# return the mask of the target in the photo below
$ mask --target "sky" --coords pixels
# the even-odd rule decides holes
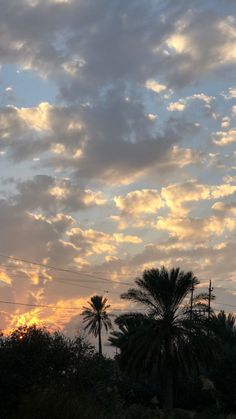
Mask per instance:
[[[216,309],[236,310],[236,260],[235,256],[236,232],[236,86],[235,82],[236,44],[236,5],[234,0],[98,0],[0,0],[0,233],[0,300],[16,304],[0,303],[0,328],[6,330],[25,324],[35,323],[61,329],[71,335],[82,329],[80,311],[93,294],[107,296],[114,314],[131,309],[130,303],[120,300],[120,296],[146,268],[178,267],[186,271],[191,269],[201,282],[202,289],[206,290],[211,278],[214,288]],[[16,259],[32,261],[42,265],[33,265]],[[49,265],[59,269],[51,269],[43,265]]]

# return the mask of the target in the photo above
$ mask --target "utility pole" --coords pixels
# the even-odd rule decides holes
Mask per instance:
[[[192,323],[193,308],[193,299],[194,285],[192,280],[191,292],[190,301],[190,320]]]
[[[212,295],[213,289],[211,279],[209,282],[208,297],[208,321],[210,317],[211,307]]]

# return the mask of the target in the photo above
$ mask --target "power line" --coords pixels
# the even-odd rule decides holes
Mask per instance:
[[[41,308],[59,309],[66,310],[78,310],[82,308],[80,307],[70,307],[72,308],[66,307],[60,307],[48,305],[40,304],[34,304],[26,303],[16,302],[0,300],[0,303],[14,305],[25,306]]]
[[[115,280],[109,279],[102,277],[94,275],[88,271],[80,270],[81,271],[76,270],[61,268],[56,267],[56,266],[45,264],[40,263],[26,259],[17,258],[12,256],[1,254],[0,253],[0,257],[32,265],[42,267],[49,269],[63,272],[67,273],[71,273],[75,275],[84,275],[89,277],[93,279],[105,282],[109,282],[113,284],[119,284],[132,286],[135,284],[134,283]],[[107,271],[91,271],[91,272],[108,274],[109,273],[113,273],[117,274],[117,272]],[[127,274],[119,273],[118,274],[119,276],[123,275],[127,276]],[[10,267],[9,265],[0,265],[6,267],[6,268]],[[11,265],[11,267],[17,269],[18,268],[13,265]],[[217,279],[214,281],[222,281],[221,279]],[[231,290],[236,292],[236,290],[231,289]],[[80,281],[84,280],[80,278]]]
[[[20,262],[53,270],[67,273],[71,273],[75,275],[84,275],[89,277],[93,279],[94,283],[96,279],[97,280],[105,282],[108,282],[112,284],[116,284],[116,283],[124,285],[129,285],[133,286],[134,284],[133,283],[114,280],[109,280],[109,279],[97,276],[91,274],[86,271],[81,271],[62,268],[59,268],[52,265],[44,264],[28,260],[29,259],[25,259],[17,258],[12,256],[0,254],[0,257]],[[0,301],[0,303],[12,304],[27,305],[29,304]],[[222,304],[226,306],[232,307],[236,307],[235,305],[232,305],[221,302],[217,303],[214,302],[214,304]],[[69,285],[69,284],[66,279],[58,278],[58,280],[61,280],[65,282]],[[52,306],[48,306],[40,305],[40,307],[49,308],[53,308]],[[75,285],[80,286],[79,284],[73,283],[71,282],[70,285]],[[69,310],[78,309],[82,309],[80,308],[68,308]],[[8,265],[1,265],[5,267],[11,267]],[[81,285],[81,287],[88,288],[87,286]],[[39,307],[39,305],[31,305],[29,306],[34,306]],[[12,268],[18,269],[17,268],[17,267],[12,266]],[[74,279],[68,279],[71,281],[75,281]],[[107,292],[107,290],[102,290],[103,292]],[[231,289],[232,291],[236,291],[236,290]],[[84,280],[80,278],[80,281]],[[57,309],[59,308],[57,307],[53,307]],[[45,277],[41,277],[44,278],[45,280]],[[57,280],[57,278],[54,279]]]
[[[28,260],[24,259],[22,259],[6,255],[0,254],[0,257],[6,258],[12,260],[18,261],[29,264],[37,266],[42,267],[53,270],[55,270],[63,272],[69,272],[77,275],[80,274],[81,276],[81,272],[79,271],[72,270],[63,268],[59,268],[52,265],[44,264]],[[83,272],[83,275],[87,276],[91,277],[90,276],[94,277],[94,275],[91,275],[87,273]],[[106,278],[95,277],[95,278],[104,280]]]
[[[31,307],[42,308],[46,308],[55,309],[72,311],[77,310],[75,311],[82,310],[85,308],[83,306],[77,307],[61,307],[43,304],[34,304],[17,302],[1,300],[0,299],[0,303],[4,304],[15,305]],[[111,309],[111,313],[115,311],[115,312],[130,313],[136,312],[138,313],[141,311],[147,311],[144,309],[138,309],[135,311],[129,310],[117,309],[113,308],[115,309]]]
[[[0,304],[14,305],[23,306],[34,308],[47,308],[55,310],[74,311],[82,310],[86,307],[61,307],[43,304],[35,304],[16,302],[10,301],[0,300]],[[113,308],[115,309],[111,309],[110,314],[114,312],[119,312],[123,314],[130,313],[138,313],[148,311],[145,309],[141,309],[141,308],[134,310],[129,310],[117,309]],[[214,309],[215,312],[219,312],[222,310],[216,309]]]
[[[77,278],[70,278],[64,277],[60,278],[56,277],[53,277],[53,280],[56,281],[68,281],[73,282],[79,286],[78,281],[78,280],[81,282],[88,282],[88,280],[81,278],[75,279]],[[17,274],[12,273],[14,274],[9,273],[9,277],[12,278],[24,278],[28,276],[26,275],[30,275],[33,273],[29,271],[21,274],[15,273]],[[108,285],[112,285],[115,283],[116,285],[116,281],[111,280],[109,284],[108,281],[102,280],[103,279],[99,280],[91,279],[90,281],[89,279],[89,283],[99,283],[104,282]],[[49,279],[46,275],[38,274],[36,272],[37,277],[41,279],[48,279],[50,282],[50,277]],[[119,281],[119,285],[126,285],[126,283],[120,282]],[[1,278],[1,274],[0,276]]]
[[[46,264],[44,264],[26,259],[17,258],[12,256],[1,254],[0,253],[0,257],[4,258],[37,266],[46,268],[47,269],[55,270],[63,272],[71,273],[77,275],[84,275],[89,277],[107,282],[123,284],[124,285],[134,285],[134,284],[130,282],[126,282],[109,279],[94,275],[93,274],[93,273],[110,274],[115,274],[121,276],[126,276],[127,278],[127,274],[121,273],[117,273],[117,271],[96,271],[90,270],[92,271],[66,269],[64,268],[59,268],[55,266]],[[16,269],[18,268],[14,265],[6,265],[0,264],[0,266],[2,266],[8,269],[9,268]],[[142,275],[142,273],[132,273],[133,276],[136,277],[139,275]],[[220,279],[214,279],[215,282],[222,281],[224,281]],[[235,290],[231,289],[231,290],[236,292],[236,288]],[[226,289],[230,290],[229,288]]]
[[[26,259],[14,258],[16,257],[0,254],[0,257],[9,259],[10,260],[20,261],[21,262],[45,268],[62,272],[71,273],[77,275],[82,275],[101,280],[107,282],[118,283],[126,285],[134,285],[131,283],[114,280],[110,280],[106,278],[101,277],[90,274],[88,272],[61,268],[56,267],[52,265],[44,264],[32,261],[30,261]]]
[[[85,285],[80,285],[76,283],[72,282],[68,282],[65,278],[65,280],[61,279],[57,279],[57,280],[49,282],[47,283],[49,284],[53,284],[53,282],[58,281],[70,286],[72,286],[88,289],[95,291],[95,288],[94,287],[90,287]],[[105,290],[98,288],[96,288],[96,291],[101,291],[108,294],[110,292],[109,290]]]
[[[113,274],[121,276],[125,276],[127,279],[127,276],[128,274],[121,273],[117,271],[99,271],[93,270],[89,271],[87,270],[85,271],[81,269],[82,270],[76,271],[72,271],[73,273],[80,274],[90,274],[94,277],[96,278],[96,276],[91,274],[105,274],[109,275]],[[0,266],[1,267],[8,270],[16,270],[27,269],[24,267],[23,269],[22,265],[6,264],[1,263]],[[31,266],[30,269],[32,270],[36,270],[38,265],[34,266]],[[135,278],[139,275],[136,273],[132,273],[132,277],[133,275]],[[28,261],[29,264],[36,263],[34,262]],[[45,269],[49,269],[48,266],[49,265],[43,265],[47,268]],[[22,261],[23,263],[27,263],[21,260],[19,261]],[[56,269],[60,269],[61,268],[57,268],[53,267]],[[3,257],[1,254],[0,257]],[[139,274],[142,275],[142,273]]]
[[[53,282],[58,281],[70,286],[74,286],[82,288],[89,289],[95,291],[95,288],[84,285],[78,284],[77,280],[73,278],[66,278],[62,277],[64,278],[54,278],[54,281],[48,281],[48,284],[53,284]],[[236,309],[236,305],[233,305],[222,302],[214,302],[214,304],[220,304],[231,307],[235,307]],[[16,274],[18,275],[11,275],[11,278],[26,278],[24,277],[28,274],[22,275]],[[110,291],[99,288],[100,289],[96,288],[96,290],[101,291],[107,293]],[[41,279],[46,279],[48,278],[41,275],[39,275],[37,276]],[[228,290],[232,290],[232,291],[236,292],[236,289],[226,289]],[[92,281],[90,282],[94,282],[96,281]],[[78,280],[82,281],[81,279]],[[125,283],[121,283],[124,284],[125,286]],[[111,281],[112,283],[114,282],[112,281]]]
[[[48,284],[52,284],[59,281],[60,282],[64,283],[70,286],[74,286],[95,291],[101,291],[105,293],[109,293],[109,290],[105,290],[100,288],[87,286],[88,285],[79,284],[78,281],[68,278],[55,278],[54,280],[50,280],[49,278],[42,276],[38,275],[36,276],[40,279],[48,279],[47,285]],[[27,277],[27,273],[26,273],[22,275],[19,274],[15,275],[10,275],[10,278],[13,279],[18,279],[25,278],[29,279],[31,278]],[[0,276],[0,281],[1,279],[1,274]]]
[[[55,277],[54,277],[52,281],[46,276],[41,275],[37,274],[37,277],[41,279],[48,279],[48,283],[46,284],[52,284],[56,282],[57,281],[59,281],[71,286],[75,286],[88,289],[95,290],[95,289],[95,288],[85,285],[79,284],[77,279],[73,278],[59,277],[61,278]],[[31,272],[27,272],[23,274],[10,274],[10,278],[16,279],[20,278],[24,278],[28,276],[27,275],[31,274]],[[96,288],[96,290],[102,291],[103,292],[108,293],[111,291],[98,288]],[[236,292],[236,289],[230,288],[225,288],[226,291],[231,291]],[[89,281],[89,283],[94,282],[98,282],[93,279]],[[216,287],[215,288],[216,292],[222,288]],[[84,279],[79,279],[80,282],[87,281]],[[110,285],[113,285],[114,280],[113,282],[112,280]],[[122,285],[126,285],[122,281]],[[1,280],[1,276],[0,274],[0,278]]]
[[[87,287],[87,285],[80,285],[78,282],[88,282],[86,279],[81,278],[75,279],[77,278],[59,277],[53,277],[53,281],[45,275],[36,273],[37,277],[41,279],[45,279],[48,280],[48,284],[52,283],[56,281],[62,281],[66,283],[73,285],[77,285],[79,287],[91,288],[92,287]],[[23,273],[9,274],[10,278],[16,279],[19,278],[24,278],[28,276],[26,275],[30,275],[33,273],[30,271]],[[95,279],[91,279],[90,281],[89,279],[89,283],[95,283],[99,282],[99,283],[103,280],[97,281]],[[116,281],[111,280],[109,285],[113,285],[115,283],[116,285]],[[121,285],[125,285],[128,283],[120,282],[118,283]],[[108,292],[110,292],[106,290],[100,289],[101,291]],[[133,284],[129,283],[130,285],[135,286],[134,282]],[[0,267],[3,266],[0,263]],[[235,290],[231,290],[236,292],[236,288]],[[6,266],[7,268],[7,265],[3,265]],[[17,268],[14,269],[17,270]],[[29,276],[28,279],[30,279]],[[1,279],[1,274],[0,277]]]
[[[94,280],[93,278],[89,281],[90,283],[94,282],[98,282],[100,283],[102,281],[107,283],[109,281],[111,285],[118,283],[121,285],[133,285],[135,284],[128,283],[121,281],[117,282],[119,281],[104,279],[99,279],[99,281],[95,281],[97,277],[94,276]],[[89,288],[89,287],[81,285],[81,286],[77,283],[77,279],[73,278],[61,277],[54,277],[53,280],[60,281],[70,281],[70,283],[74,282],[79,285],[78,286],[82,287]],[[32,272],[30,271],[26,272],[22,274],[9,274],[11,278],[25,278],[26,275],[32,274]],[[218,286],[214,288],[216,292],[222,290],[228,291],[232,291],[236,293],[236,288],[221,287]],[[5,269],[11,269],[17,271],[22,269],[14,265],[8,265],[0,264],[0,267],[2,267]],[[37,272],[37,277],[41,279],[49,279],[46,275],[38,274]],[[86,279],[80,278],[79,277],[79,281],[82,282],[87,281]],[[107,292],[107,290],[105,290],[99,289],[102,291]],[[198,288],[202,288],[200,283]],[[23,268],[26,269],[28,268]],[[82,275],[82,270],[81,273]],[[207,287],[202,287],[205,288]]]

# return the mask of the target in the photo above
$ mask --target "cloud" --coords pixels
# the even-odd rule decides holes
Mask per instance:
[[[7,156],[18,162],[26,160],[31,157],[39,159],[42,154],[43,158],[42,164],[61,170],[70,169],[73,173],[74,179],[95,179],[116,184],[122,183],[127,184],[155,170],[164,161],[174,162],[169,156],[173,147],[187,136],[198,131],[198,127],[194,124],[171,118],[164,124],[161,130],[153,126],[152,119],[148,118],[143,104],[139,101],[128,101],[115,90],[111,90],[100,100],[92,106],[59,106],[42,103],[36,108],[8,108],[1,113],[2,123],[1,143],[7,152]]]
[[[227,131],[219,131],[214,134],[213,140],[214,144],[215,144],[219,146],[225,146],[232,143],[236,142],[236,131],[235,129],[231,129]]]
[[[28,127],[36,131],[41,131],[46,132],[50,130],[51,129],[50,124],[50,111],[53,110],[53,106],[46,102],[44,103],[40,103],[38,107],[32,108],[15,108],[18,116]]]
[[[236,175],[234,176],[230,175],[226,175],[224,178],[224,181],[227,183],[236,183]]]
[[[116,92],[111,92],[108,97],[105,105],[96,107],[89,109],[86,113],[87,140],[83,147],[83,152],[79,160],[79,167],[76,173],[76,176],[99,178],[110,183],[129,183],[153,171],[158,164],[163,160],[173,145],[178,142],[191,131],[195,132],[195,126],[181,121],[169,120],[168,123],[161,132],[153,131],[152,125],[147,119],[143,108],[140,103],[127,102],[122,98],[116,96]]]
[[[132,223],[137,227],[141,227],[146,225],[147,221],[146,219],[148,215],[155,214],[157,213],[159,209],[163,207],[163,203],[158,191],[153,189],[142,189],[129,192],[126,196],[115,196],[114,199],[117,208],[120,210],[120,214],[117,216],[110,216],[114,221],[118,222],[118,228],[123,229],[128,227]]]
[[[170,185],[166,187],[161,189],[161,195],[162,199],[166,206],[170,208],[172,213],[180,215],[188,214],[189,210],[185,205],[190,202],[204,200],[209,198],[209,188],[207,185],[201,184],[194,180],[180,184],[176,184]]]
[[[113,234],[114,240],[118,243],[126,243],[137,244],[142,243],[142,239],[140,237],[131,235],[125,235],[122,233],[115,233]]]
[[[171,111],[171,112],[175,111],[179,111],[180,112],[184,110],[185,108],[185,104],[184,100],[181,100],[177,102],[172,102],[167,106],[167,110]]]
[[[169,49],[170,61],[173,65],[173,71],[170,66],[169,75],[169,79],[175,84],[184,86],[194,80],[198,79],[209,72],[214,73],[214,71],[222,67],[226,68],[234,63],[236,58],[235,43],[236,32],[235,29],[235,19],[231,16],[227,16],[219,15],[216,10],[209,10],[189,10],[180,18],[175,23],[175,30],[166,40],[166,44]]]
[[[12,197],[13,202],[21,209],[30,211],[41,210],[51,213],[54,213],[59,211],[72,212],[83,210],[93,207],[104,205],[106,200],[100,191],[93,191],[89,189],[82,189],[72,183],[69,179],[44,175],[37,175],[31,180],[26,180],[22,182],[16,182],[17,194]]]
[[[154,121],[159,117],[155,114],[150,113],[148,114],[147,115],[148,119],[152,121]]]
[[[146,81],[145,86],[147,89],[152,91],[156,93],[160,93],[166,90],[167,86],[164,85],[159,83],[156,81],[152,79],[150,79]]]
[[[213,186],[209,189],[211,189],[211,193],[210,198],[212,199],[216,199],[229,196],[235,193],[236,191],[236,185],[223,184],[221,185]]]
[[[236,98],[236,88],[232,87],[229,87],[227,92],[225,93],[226,92],[222,92],[222,96],[223,95],[225,99],[230,100]]]
[[[228,183],[219,185],[215,185],[201,184],[195,179],[177,184],[171,184],[158,190],[156,189],[144,189],[132,191],[123,196],[115,196],[114,199],[116,206],[120,211],[119,216],[111,217],[115,220],[120,222],[119,226],[123,228],[127,227],[132,220],[139,219],[141,226],[145,225],[143,215],[148,214],[152,215],[158,213],[160,209],[164,208],[170,210],[172,216],[184,217],[184,216],[188,215],[194,202],[198,204],[205,200],[212,200],[227,197],[234,194],[236,191],[236,186]]]
[[[236,227],[236,220],[229,217],[212,216],[204,219],[192,218],[185,217],[181,218],[182,217],[159,217],[156,224],[156,228],[159,230],[164,230],[169,232],[171,236],[176,237],[181,240],[193,240],[194,243],[202,242],[203,240],[207,240],[214,236],[220,236],[227,232],[232,232]]]
[[[230,124],[230,118],[226,116],[227,117],[223,117],[221,123],[221,127],[224,128],[228,128]]]
[[[191,210],[190,203],[196,202],[201,204],[201,201],[206,200],[212,200],[225,197],[232,195],[236,192],[236,186],[228,184],[214,185],[202,184],[195,180],[191,180],[186,182],[178,184],[173,184],[161,189],[161,195],[162,201],[171,211],[171,213],[180,216],[184,216],[188,214]]]
[[[26,160],[30,157],[34,157],[49,151],[57,155],[64,153],[64,157],[68,155],[72,158],[79,155],[79,153],[83,128],[80,122],[80,109],[71,107],[52,105],[46,102],[44,102],[33,108],[24,108],[11,106],[0,109],[0,140],[1,144],[8,152],[8,157],[17,162]]]
[[[203,93],[198,93],[197,95],[196,93],[192,95],[187,98],[189,100],[199,100],[205,102],[206,105],[210,105],[211,103],[215,98],[215,97],[207,95]]]
[[[234,241],[226,241],[220,242],[217,246],[209,244],[203,243],[198,244],[190,240],[187,242],[180,241],[175,238],[170,238],[169,240],[163,241],[157,244],[153,243],[146,245],[142,252],[134,256],[130,262],[130,267],[134,269],[142,264],[143,269],[146,267],[160,266],[160,264],[170,267],[178,265],[185,270],[191,270],[197,275],[200,280],[204,282],[207,280],[207,287],[208,285],[208,279],[213,277],[214,287],[221,286],[227,288],[234,285],[236,263],[233,255],[235,243]],[[228,302],[229,300],[229,295],[225,295],[223,301]],[[218,299],[218,291],[215,287],[216,294]]]
[[[115,205],[121,210],[121,214],[125,216],[137,216],[143,213],[151,214],[155,214],[163,205],[162,200],[157,190],[152,189],[145,189],[141,190],[138,190],[130,192],[125,196],[118,196],[114,197]]]
[[[34,325],[34,324],[47,327],[51,331],[60,330],[64,331],[68,323],[75,321],[74,317],[76,317],[77,323],[73,330],[71,330],[71,334],[76,335],[81,324],[80,314],[81,310],[79,308],[86,305],[86,298],[75,298],[77,297],[64,300],[62,299],[58,301],[56,305],[56,309],[50,309],[34,308],[28,309],[24,312],[22,311],[26,309],[15,310],[15,313],[11,314],[10,319],[8,323],[7,331],[17,328],[26,324],[29,326]],[[78,307],[77,315],[75,310],[67,310],[68,307]],[[37,300],[38,304],[40,302]]]
[[[10,275],[8,275],[5,271],[4,273],[4,269],[0,269],[0,281],[6,284],[10,285],[12,282]]]
[[[31,69],[38,72],[44,77],[49,76],[54,78],[61,88],[61,94],[68,100],[77,100],[81,97],[96,94],[102,87],[125,80],[131,83],[140,83],[144,85],[149,81],[162,79],[160,85],[177,86],[186,85],[220,68],[230,66],[235,58],[235,29],[230,4],[223,11],[218,0],[216,5],[209,1],[199,8],[199,2],[192,1],[187,5],[181,1],[176,5],[171,3],[151,1],[148,9],[144,3],[131,0],[129,4],[104,0],[94,7],[94,2],[90,0],[74,1],[53,1],[33,2],[26,4],[24,0],[13,0],[13,6],[3,2],[2,7],[2,20],[0,24],[4,25],[4,35],[1,39],[0,46],[1,62],[8,64],[17,63],[24,69]],[[14,20],[10,11],[14,5]]]
[[[36,260],[41,260],[53,253],[53,249],[54,243],[58,241],[63,235],[64,231],[69,228],[73,219],[69,216],[64,215],[51,217],[46,218],[46,217],[40,214],[33,214],[28,211],[22,210],[18,206],[1,199],[0,205],[1,210],[0,221],[1,228],[5,238],[4,243],[2,246],[6,254],[14,254],[24,258],[26,254],[29,259]],[[59,262],[61,256],[61,263],[66,262],[67,260],[67,252],[61,241],[56,258]],[[35,246],[31,246],[33,242]],[[72,254],[77,253],[73,251]]]
[[[179,99],[178,101],[174,102],[170,102],[167,107],[168,111],[172,112],[176,111],[181,112],[185,111],[188,106],[197,100],[198,101],[204,104],[205,113],[208,115],[209,114],[212,118],[216,119],[217,114],[213,111],[212,107],[212,103],[215,99],[215,97],[207,95],[203,93],[195,93],[193,94]],[[196,106],[194,103],[194,107],[196,110]]]
[[[226,213],[230,215],[231,214],[232,216],[236,216],[236,202],[229,203],[225,203],[220,201],[221,202],[215,202],[217,203],[213,204],[212,208],[216,214],[219,213]]]
[[[213,215],[203,217],[189,216],[190,208],[188,204],[195,201],[199,203],[203,200],[212,200],[229,196],[235,194],[236,190],[236,186],[228,184],[216,185],[208,185],[198,184],[195,180],[178,185],[171,185],[166,188],[162,188],[161,196],[166,205],[170,208],[171,212],[166,216],[160,216],[157,218],[156,227],[159,230],[163,230],[169,232],[170,236],[176,237],[180,240],[192,240],[197,243],[204,240],[208,240],[212,237],[222,236],[225,233],[230,233],[234,231],[236,226],[235,209],[234,203],[230,204],[223,202],[217,202],[212,205]]]
[[[77,270],[88,263],[84,257],[86,253],[82,241],[79,247],[69,239],[69,232],[76,227],[77,223],[75,218],[68,214],[68,207],[73,211],[83,210],[96,204],[93,199],[85,203],[83,201],[83,197],[87,198],[92,196],[92,191],[86,191],[80,196],[75,197],[74,190],[70,191],[71,197],[67,196],[61,207],[67,206],[65,213],[60,212],[60,205],[55,204],[55,198],[49,194],[51,186],[55,183],[55,179],[45,176],[38,176],[32,181],[28,181],[17,184],[17,192],[8,196],[7,199],[0,199],[0,226],[5,238],[4,242],[1,247],[1,253],[8,255],[14,255],[21,258],[48,264],[53,264],[60,267],[74,267],[76,263]],[[44,269],[39,267],[38,272],[33,270],[32,266],[16,263],[14,264],[16,273],[24,274],[25,279],[25,283],[22,289],[30,289],[34,286],[41,286],[54,278],[55,272],[48,272]],[[138,242],[138,238],[130,236],[131,237],[120,237],[120,242],[132,242]],[[10,278],[12,274],[3,268],[5,283],[7,278],[6,273]],[[95,201],[100,198],[97,191],[95,194]],[[16,283],[12,281],[12,287],[15,288]],[[41,275],[41,280],[37,275],[37,273]],[[70,183],[63,184],[69,187]],[[118,242],[119,237],[113,240]]]
[[[112,255],[118,252],[117,245],[125,243],[138,244],[142,242],[141,238],[134,236],[130,235],[126,235],[118,233],[110,234],[98,231],[92,229],[84,230],[78,227],[75,227],[67,232],[67,236],[69,237],[70,241],[78,247],[83,249],[83,254],[86,256],[90,256],[94,254],[105,254]]]

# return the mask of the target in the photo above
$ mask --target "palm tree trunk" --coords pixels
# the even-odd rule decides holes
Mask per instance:
[[[99,354],[101,357],[102,353],[102,347],[101,332],[101,320],[99,317],[98,322],[98,333],[99,349]]]
[[[173,376],[172,355],[172,346],[171,339],[167,338],[165,346],[165,360],[164,365],[163,388],[164,392],[163,403],[163,407],[166,409],[172,409],[173,407]]]

